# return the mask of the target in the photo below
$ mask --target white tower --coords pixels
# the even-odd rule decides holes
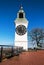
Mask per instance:
[[[21,7],[19,11],[18,11],[16,20],[14,21],[15,23],[15,43],[14,41],[15,46],[22,47],[23,47],[24,50],[28,50],[28,45],[27,34],[27,30],[28,22],[26,18],[25,17],[25,13],[22,6]]]

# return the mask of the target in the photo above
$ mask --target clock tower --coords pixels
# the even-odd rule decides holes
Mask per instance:
[[[14,45],[18,47],[23,47],[24,50],[28,50],[28,45],[27,32],[28,22],[25,16],[25,13],[22,6],[21,6],[19,11],[18,11],[16,20],[14,21],[15,25],[15,38]]]

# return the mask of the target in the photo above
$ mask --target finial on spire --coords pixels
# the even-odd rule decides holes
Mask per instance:
[[[20,7],[21,11],[23,9],[22,5],[21,3]]]

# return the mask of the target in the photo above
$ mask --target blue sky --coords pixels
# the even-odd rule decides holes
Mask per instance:
[[[18,10],[20,9],[20,8],[21,3],[23,7],[26,14],[26,17],[29,22],[28,29],[29,31],[33,29],[34,28],[44,28],[44,0],[21,0],[23,1],[19,0],[0,0],[0,44],[5,44],[9,45],[7,44],[12,45],[14,44],[14,37],[15,29],[14,20],[16,19]]]

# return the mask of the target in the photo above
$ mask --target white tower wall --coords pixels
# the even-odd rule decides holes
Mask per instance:
[[[28,50],[28,46],[27,39],[27,32],[25,35],[21,36],[17,35],[15,31],[15,46],[23,47],[24,50]]]

